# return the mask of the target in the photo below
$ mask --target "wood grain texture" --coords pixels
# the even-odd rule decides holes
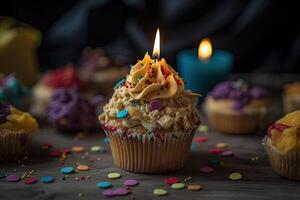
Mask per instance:
[[[121,197],[115,197],[111,199],[169,199],[178,200],[187,199],[216,200],[243,199],[247,200],[278,199],[300,199],[300,182],[293,181],[277,176],[270,167],[265,150],[261,143],[264,133],[251,135],[227,135],[211,131],[207,134],[208,141],[204,143],[196,143],[195,149],[191,153],[187,163],[186,167],[179,171],[162,174],[144,175],[146,174],[135,174],[119,169],[114,166],[110,151],[107,145],[102,144],[104,133],[89,134],[78,140],[71,134],[60,133],[50,128],[42,128],[39,133],[35,138],[31,146],[29,159],[24,163],[26,167],[22,167],[17,163],[0,163],[0,171],[9,174],[21,174],[25,171],[35,170],[34,177],[40,177],[46,175],[53,175],[57,180],[53,183],[49,184],[37,183],[33,185],[26,185],[21,181],[17,183],[10,183],[5,181],[5,179],[0,179],[0,200],[16,200],[20,199],[29,200],[58,200],[81,199],[109,199],[103,197],[101,189],[96,188],[96,183],[105,180],[108,172],[120,172],[123,178],[111,181],[115,187],[122,186],[124,179],[137,179],[141,183],[137,186],[132,188],[132,195]],[[89,165],[92,170],[71,175],[67,180],[62,180],[62,175],[58,172],[62,166],[57,158],[52,158],[47,156],[47,151],[41,149],[42,143],[50,143],[54,145],[56,150],[76,145],[85,146],[88,151],[91,146],[100,144],[106,147],[108,151],[104,153],[97,153],[89,152],[88,156],[83,153],[79,154],[73,153],[65,160],[65,166],[76,166],[77,162]],[[203,185],[204,189],[198,192],[191,192],[186,189],[178,191],[172,189],[163,183],[163,179],[171,176],[177,176],[182,180],[190,176],[192,179],[187,183],[194,183]],[[219,142],[225,142],[229,144],[229,148],[235,153],[234,157],[226,158],[210,154],[207,152]],[[212,159],[220,159],[224,165],[215,168],[215,172],[208,174],[202,174],[199,169]],[[168,196],[162,197],[157,197],[153,195],[153,189],[162,188],[168,190]],[[230,181],[227,176],[233,172],[239,172],[243,175],[243,179],[238,181]],[[260,80],[270,85],[273,76],[264,76],[264,78],[259,77]],[[280,100],[280,96],[278,96],[277,114],[273,118],[279,117],[281,111]],[[76,181],[75,177],[79,177],[91,174],[91,179]],[[277,85],[273,91],[280,91]],[[257,156],[258,160],[252,160],[252,158]],[[78,193],[82,193],[83,197],[79,197]],[[100,162],[96,158],[101,158]],[[255,77],[251,77],[253,81]]]

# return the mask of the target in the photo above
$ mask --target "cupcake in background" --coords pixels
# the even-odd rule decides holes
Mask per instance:
[[[47,110],[48,105],[49,106],[52,95],[55,89],[62,88],[70,88],[74,87],[78,88],[79,91],[84,91],[86,87],[86,84],[80,79],[78,74],[73,65],[69,64],[64,67],[59,68],[55,70],[45,73],[40,80],[34,87],[32,93],[34,102],[31,109],[32,114],[40,118],[44,118]]]
[[[38,128],[38,125],[36,121],[29,113],[23,112],[19,110],[8,104],[0,102],[0,161],[15,160],[22,158],[27,152],[27,147],[33,136],[36,132]]]
[[[50,104],[47,111],[47,118],[50,123],[59,130],[71,132],[80,131],[94,131],[99,128],[99,124],[97,120],[97,107],[100,107],[100,104],[104,102],[104,98],[101,96],[96,96],[89,100],[88,100],[80,94],[76,88],[71,88],[69,89],[65,88],[62,88],[54,90],[51,100]]]
[[[120,56],[113,59],[107,55],[103,49],[97,48],[93,49],[87,46],[83,51],[82,57],[80,61],[79,73],[81,77],[84,81],[89,82],[93,90],[97,94],[106,94],[111,92],[113,88],[117,81],[124,77],[128,73],[129,69],[126,65],[127,62],[125,58]]]
[[[147,53],[143,60],[139,60],[131,69],[129,75],[117,83],[114,89],[114,93],[109,101],[104,107],[104,111],[99,117],[100,122],[105,132],[109,139],[114,161],[117,166],[125,170],[142,173],[155,173],[173,170],[177,170],[183,167],[190,151],[190,147],[195,131],[200,123],[198,112],[196,107],[198,94],[196,94],[184,89],[184,82],[172,68],[168,65],[164,59],[155,62]]]
[[[260,130],[265,129],[268,123],[274,110],[274,101],[269,92],[261,87],[257,86],[250,86],[240,80],[241,81],[227,81],[216,85],[206,98],[204,104],[204,109],[209,121],[213,128],[220,132],[236,134],[244,134],[253,133]]]
[[[286,115],[282,118],[278,120],[269,127],[268,132],[268,137],[267,135],[264,142],[266,150],[267,151],[271,166],[276,173],[284,177],[295,180],[300,180],[300,138],[299,134],[300,126],[300,110],[297,110]]]
[[[24,85],[12,74],[6,76],[2,74],[0,74],[0,101],[5,102],[12,105],[17,108],[23,110],[28,110],[30,106],[31,101],[30,100],[30,93],[28,88]]]
[[[283,95],[283,100],[284,112],[286,113],[294,111],[300,109],[300,81],[298,81],[285,85]]]

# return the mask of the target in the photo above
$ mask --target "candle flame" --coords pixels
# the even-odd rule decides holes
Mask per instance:
[[[153,52],[153,57],[159,58],[160,54],[160,35],[159,28],[158,28],[156,33],[154,45]]]
[[[212,54],[212,46],[211,42],[208,38],[204,38],[200,43],[198,50],[198,58],[201,60],[206,61],[204,60],[209,60]]]

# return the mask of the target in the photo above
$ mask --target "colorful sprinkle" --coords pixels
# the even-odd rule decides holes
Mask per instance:
[[[90,170],[89,166],[85,165],[78,165],[76,169],[80,171],[86,171]]]
[[[203,132],[207,132],[208,130],[208,126],[204,125],[200,125],[198,129],[198,131]]]
[[[48,156],[53,157],[61,157],[62,153],[63,152],[57,151],[52,151],[54,152],[50,152],[49,151]]]
[[[73,146],[72,149],[72,151],[76,153],[80,153],[84,151],[85,150],[84,147],[80,146]]]
[[[128,114],[128,110],[126,109],[122,109],[124,110],[120,110],[116,115],[117,118],[125,118]]]
[[[195,141],[198,142],[206,142],[207,140],[207,138],[202,136],[199,136],[195,138]]]
[[[24,181],[25,184],[34,184],[38,182],[38,179],[31,177],[27,177],[29,178],[25,178]]]
[[[121,177],[121,174],[117,173],[110,173],[106,176],[110,179],[116,179]]]
[[[51,183],[55,181],[55,178],[52,176],[44,176],[40,178],[40,181],[43,183]]]
[[[107,137],[106,136],[103,140],[104,145],[105,144],[108,144],[109,142],[109,138]]]
[[[217,143],[216,146],[216,148],[222,149],[228,147],[228,144],[226,143]]]
[[[150,103],[150,105],[151,111],[158,110],[161,108],[161,101],[159,100],[152,100]]]
[[[105,190],[102,192],[103,196],[107,197],[111,197],[115,196],[114,190],[110,189],[106,190]]]
[[[225,157],[230,157],[234,156],[234,153],[231,151],[226,151],[222,152],[222,155]]]
[[[138,75],[137,77],[137,81],[140,81],[143,77],[144,76]]]
[[[112,186],[112,184],[110,182],[106,181],[100,181],[102,182],[98,182],[96,185],[96,187],[104,189],[104,188],[108,188]]]
[[[175,183],[171,185],[171,188],[177,190],[185,188],[185,184],[183,183]]]
[[[42,149],[48,149],[53,148],[53,145],[48,143],[46,143],[42,145]]]
[[[160,196],[164,196],[168,194],[168,192],[166,190],[162,189],[157,188],[159,189],[154,189],[153,192],[154,195]]]
[[[213,160],[209,160],[208,162],[211,166],[212,165],[216,166],[214,165],[220,165],[221,161],[220,163],[220,160],[215,160],[217,159]]]
[[[202,173],[212,173],[214,170],[214,168],[207,166],[203,167],[201,167],[200,170]]]
[[[126,80],[125,79],[121,79],[115,86],[114,89],[115,91],[118,87],[119,89],[119,85],[120,86],[124,83],[125,83]]]
[[[134,186],[138,185],[138,181],[133,179],[129,179],[124,181],[124,185],[129,186]]]
[[[189,186],[188,184],[188,188],[187,186],[188,190],[193,191],[198,191],[203,189],[203,186],[196,184],[190,184]]]
[[[238,180],[242,179],[242,174],[241,174],[237,172],[233,172],[235,173],[231,173],[229,176],[229,179],[232,180]]]
[[[172,177],[164,179],[164,183],[170,185],[174,184],[179,182],[179,179],[176,177]]]
[[[130,192],[128,189],[124,188],[117,188],[114,190],[114,194],[118,196],[124,196],[129,194]]]
[[[105,152],[105,148],[99,145],[95,146],[92,146],[91,149],[92,152]]]
[[[208,152],[211,154],[218,155],[224,152],[223,151],[222,149],[215,148],[213,149],[212,149]]]
[[[70,174],[75,172],[74,168],[72,167],[65,167],[61,168],[60,172],[64,174]]]
[[[6,178],[7,181],[10,182],[16,182],[20,181],[20,176],[16,175],[8,175]]]

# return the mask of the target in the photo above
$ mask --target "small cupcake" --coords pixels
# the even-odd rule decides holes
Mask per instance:
[[[115,86],[114,93],[109,101],[104,107],[104,111],[99,117],[100,122],[109,139],[114,161],[117,166],[128,171],[143,173],[155,173],[179,169],[183,167],[187,158],[195,131],[200,123],[198,112],[196,107],[198,94],[193,93],[184,89],[184,82],[172,68],[168,65],[164,59],[158,61],[152,59],[147,53],[143,60],[138,61],[132,68],[129,75]]]
[[[300,110],[297,110],[286,115],[282,118],[270,126],[268,130],[268,135],[265,140],[265,147],[269,157],[270,163],[274,171],[278,174],[284,177],[295,180],[300,180],[300,135],[299,137],[300,129]]]
[[[30,96],[29,89],[25,86],[17,79],[15,77],[13,74],[7,75],[7,76],[0,74],[0,101],[5,102],[12,105],[17,108],[23,110],[28,110],[30,105]]]
[[[10,105],[6,104],[0,102],[0,161],[13,160],[19,159],[27,153],[27,147],[33,135],[37,132],[38,125],[35,119],[28,113],[23,112],[17,109]]]
[[[97,106],[105,100],[102,96],[96,96],[90,100],[88,100],[79,93],[76,88],[67,89],[65,88],[55,89],[47,112],[47,118],[50,123],[59,130],[71,132],[80,131],[94,131],[99,128],[98,124],[96,109],[97,111]]]
[[[274,102],[269,92],[262,88],[257,86],[250,86],[246,85],[243,81],[226,81],[215,86],[215,87],[211,93],[209,93],[205,100],[204,105],[204,109],[209,121],[213,128],[220,132],[236,134],[244,134],[253,133],[260,130],[265,129],[273,111],[273,106]]]
[[[103,49],[99,48],[93,49],[89,47],[84,49],[80,64],[80,68],[79,69],[81,78],[85,81],[90,83],[91,87],[93,87],[94,93],[99,94],[110,93],[112,90],[116,82],[122,78],[128,73],[129,69],[126,65],[126,59],[123,57],[116,57],[113,59],[107,55]]]
[[[36,116],[40,118],[44,118],[52,96],[54,90],[60,88],[68,88],[75,87],[82,91],[84,90],[86,85],[85,84],[79,77],[73,65],[70,64],[66,66],[52,71],[47,72],[35,86],[33,89],[33,101],[34,101],[31,109],[31,113],[35,116]]]
[[[288,84],[284,87],[283,98],[284,112],[287,113],[300,109],[300,81],[298,81]]]

